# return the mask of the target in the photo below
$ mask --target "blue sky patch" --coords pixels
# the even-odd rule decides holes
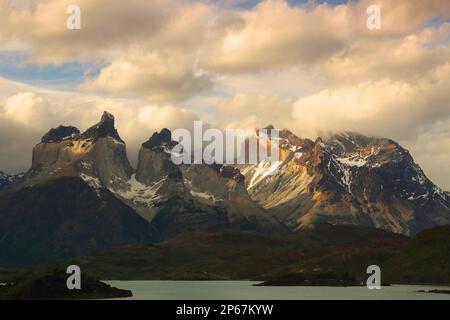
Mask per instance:
[[[101,69],[108,64],[105,62],[92,62],[88,63],[70,62],[58,65],[52,64],[43,65],[39,64],[32,64],[28,62],[28,54],[21,52],[0,52],[0,76],[9,79],[34,85],[55,87],[66,90],[74,91],[74,87],[83,82],[88,77],[94,77],[98,75]]]

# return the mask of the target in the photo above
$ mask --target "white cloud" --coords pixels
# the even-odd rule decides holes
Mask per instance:
[[[31,45],[32,61],[43,63],[59,63],[76,60],[88,60],[110,56],[137,43],[142,46],[150,48],[167,47],[185,49],[194,47],[204,38],[204,26],[210,12],[210,6],[198,3],[181,2],[173,0],[129,0],[125,3],[118,1],[106,3],[101,0],[79,0],[75,2],[81,8],[81,30],[67,30],[66,25],[66,20],[69,16],[66,12],[67,7],[74,2],[70,0],[43,0],[37,1],[27,9],[17,6],[12,2],[3,2],[0,6],[0,18],[2,22],[2,28],[0,32],[0,40],[7,40],[12,37],[17,38]]]
[[[293,116],[296,120],[298,130],[303,133],[312,136],[322,131],[338,131],[353,130],[368,134],[378,135],[382,134],[394,138],[409,138],[416,137],[423,129],[431,126],[437,121],[450,116],[450,109],[448,103],[450,96],[448,89],[450,85],[450,64],[446,64],[423,78],[412,83],[408,82],[394,81],[388,79],[364,82],[356,86],[346,86],[334,89],[325,89],[313,95],[299,99],[294,105]]]
[[[120,93],[137,94],[145,97],[152,101],[159,101],[182,100],[187,98],[197,93],[208,90],[211,86],[211,80],[209,75],[196,70],[193,65],[193,57],[177,52],[151,52],[133,51],[112,61],[110,65],[104,68],[101,72],[99,76],[86,82],[81,88],[85,90],[104,90],[116,94]]]
[[[449,19],[450,15],[450,3],[446,1],[432,0],[427,2],[406,0],[395,1],[385,0],[377,1],[382,13],[382,29],[378,32],[369,31],[366,26],[366,9],[374,1],[364,0],[358,2],[334,6],[326,4],[291,6],[286,1],[268,0],[262,2],[251,11],[237,12],[231,17],[217,17],[218,35],[209,45],[209,49],[203,62],[206,67],[222,72],[236,73],[261,71],[296,65],[320,64],[337,55],[348,56],[348,50],[362,50],[359,46],[367,46],[367,51],[374,55],[385,52],[383,47],[393,41],[401,41],[405,37],[421,29],[431,20],[437,18]],[[404,51],[405,53],[414,54],[413,52]],[[412,61],[414,63],[414,57],[409,57]]]
[[[196,67],[196,53],[206,39],[207,27],[212,9],[210,5],[185,1],[167,0],[130,0],[125,3],[118,1],[106,3],[100,0],[80,0],[76,3],[81,9],[81,30],[67,30],[66,25],[67,14],[65,9],[73,2],[69,0],[44,0],[27,9],[3,3],[0,7],[0,19],[2,26],[0,33],[0,49],[22,48],[29,56],[29,62],[37,64],[59,64],[75,61],[82,62],[105,61],[109,64],[103,69],[98,77],[87,82],[81,87],[97,90],[103,90],[124,96],[131,95],[139,95],[156,102],[185,99],[210,87],[210,77]]]
[[[287,126],[288,124],[286,117],[291,112],[292,106],[291,102],[280,98],[276,96],[268,96],[248,94],[243,94],[239,93],[228,99],[222,99],[219,103],[216,116],[218,124],[226,128],[238,128],[247,129],[262,128],[270,124],[280,127]]]
[[[343,51],[335,55],[321,65],[323,71],[335,84],[352,83],[387,78],[398,80],[408,81],[415,80],[440,67],[450,61],[450,48],[447,42],[450,37],[450,23],[445,23],[441,25],[427,28],[400,38],[388,39],[380,41],[375,41],[366,39],[356,41],[350,45]]]
[[[409,150],[418,164],[420,164],[425,173],[433,182],[449,191],[450,189],[450,151],[450,118],[444,119],[436,122],[432,129],[424,132],[415,139],[401,141],[403,145]]]
[[[259,71],[267,67],[271,68],[296,64],[300,62],[308,63],[318,61],[331,55],[344,47],[343,39],[348,27],[345,18],[349,13],[348,6],[339,6],[335,7],[320,5],[311,11],[304,7],[292,7],[283,1],[268,1],[261,2],[253,11],[240,13],[233,19],[228,19],[230,28],[224,27],[225,21],[218,19],[222,33],[217,41],[212,43],[203,64],[209,68],[222,72],[242,72]],[[329,30],[337,30],[341,27],[341,32],[333,33]],[[235,23],[240,20],[240,24]]]

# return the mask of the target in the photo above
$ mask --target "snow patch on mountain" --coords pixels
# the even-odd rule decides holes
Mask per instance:
[[[100,189],[103,187],[101,181],[96,177],[91,176],[84,173],[80,173],[80,177],[92,188],[96,191],[98,198],[102,197],[100,195],[99,189]]]
[[[363,158],[356,156],[352,156],[348,157],[340,157],[336,158],[336,160],[345,165],[349,166],[354,167],[354,166],[359,167],[365,166],[367,164],[367,160]]]
[[[341,159],[333,155],[333,156],[328,163],[328,170],[338,183],[351,194],[353,194],[351,189],[352,177],[352,170],[354,167],[359,168],[359,165],[351,165],[347,162],[339,160]]]
[[[300,152],[296,152],[295,151],[294,156],[296,159],[300,159],[304,153]]]
[[[249,190],[253,188],[260,183],[266,178],[274,175],[278,173],[284,161],[279,161],[273,162],[269,160],[260,161],[256,167],[249,167],[241,172],[244,175],[246,175],[246,170],[254,170],[254,172],[247,188]]]
[[[158,195],[158,191],[164,182],[168,178],[166,176],[154,183],[150,185],[146,185],[136,180],[134,173],[130,179],[125,185],[124,189],[111,189],[111,191],[120,197],[124,199],[129,200],[134,203],[139,205],[143,205],[147,207],[153,207],[155,203],[162,198]]]
[[[205,192],[197,192],[191,189],[192,190],[189,190],[191,195],[195,197],[204,199],[212,201],[214,203],[215,203],[222,200],[222,199],[217,198],[212,194]]]
[[[0,190],[8,187],[12,184],[24,178],[25,174],[23,173],[16,174],[14,175],[10,175],[1,171],[0,172]]]

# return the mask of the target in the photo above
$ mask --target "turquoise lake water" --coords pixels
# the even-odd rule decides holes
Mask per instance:
[[[263,287],[253,286],[259,282],[247,281],[103,281],[117,288],[132,290],[133,295],[130,299],[141,300],[314,300],[318,299],[333,300],[344,300],[348,299],[367,300],[392,300],[396,299],[405,300],[450,300],[450,294],[425,293],[417,292],[419,290],[444,289],[450,290],[450,287],[407,285],[395,285],[383,287],[379,290],[370,290],[365,287],[306,287],[302,286],[294,287]]]

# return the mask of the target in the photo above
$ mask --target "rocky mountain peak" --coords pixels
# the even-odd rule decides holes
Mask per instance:
[[[288,129],[284,129],[279,132],[280,141],[280,146],[283,148],[290,149],[291,151],[302,150],[309,150],[313,148],[314,144],[313,140],[307,139],[303,139],[299,137],[289,130]]]
[[[51,129],[42,137],[41,142],[44,143],[58,143],[65,140],[73,138],[79,135],[80,133],[79,129],[75,127],[71,126],[63,126],[61,125],[56,128]]]
[[[358,152],[362,152],[366,149],[379,148],[383,146],[390,145],[393,147],[397,146],[397,143],[389,139],[367,136],[358,133],[352,132],[340,132],[342,133],[331,134],[324,138],[324,142],[332,149],[334,154],[341,154]]]
[[[115,119],[113,115],[107,111],[104,111],[101,118],[101,121],[110,121],[114,122]]]
[[[91,186],[115,188],[130,179],[133,170],[126,156],[126,146],[114,126],[115,121],[113,115],[105,111],[102,116],[100,121],[81,134],[77,128],[62,126],[50,130],[32,150],[32,166],[23,181],[23,185],[30,186],[63,177],[80,177]]]
[[[285,156],[277,174],[273,175],[268,174],[274,168],[260,164],[239,167],[245,176],[247,189],[251,197],[267,210],[283,217],[285,224],[297,228],[312,225],[319,221],[325,220],[332,223],[364,224],[403,234],[413,234],[425,228],[438,224],[444,224],[450,221],[450,199],[447,194],[432,183],[417,164],[407,150],[393,140],[387,138],[373,137],[351,132],[345,132],[326,135],[313,141],[300,138],[286,129],[280,132],[280,147],[292,156]]]
[[[157,132],[153,133],[153,135],[147,141],[142,144],[142,147],[149,149],[155,149],[155,148],[167,146],[168,147],[172,147],[177,144],[175,143],[177,142],[172,141],[172,136],[171,131],[166,128],[163,128],[159,133]]]
[[[81,134],[80,139],[92,139],[96,140],[96,139],[105,137],[109,136],[119,141],[120,142],[125,143],[120,137],[115,127],[115,120],[114,116],[110,113],[105,110],[102,116],[100,122],[89,128],[83,133]]]

